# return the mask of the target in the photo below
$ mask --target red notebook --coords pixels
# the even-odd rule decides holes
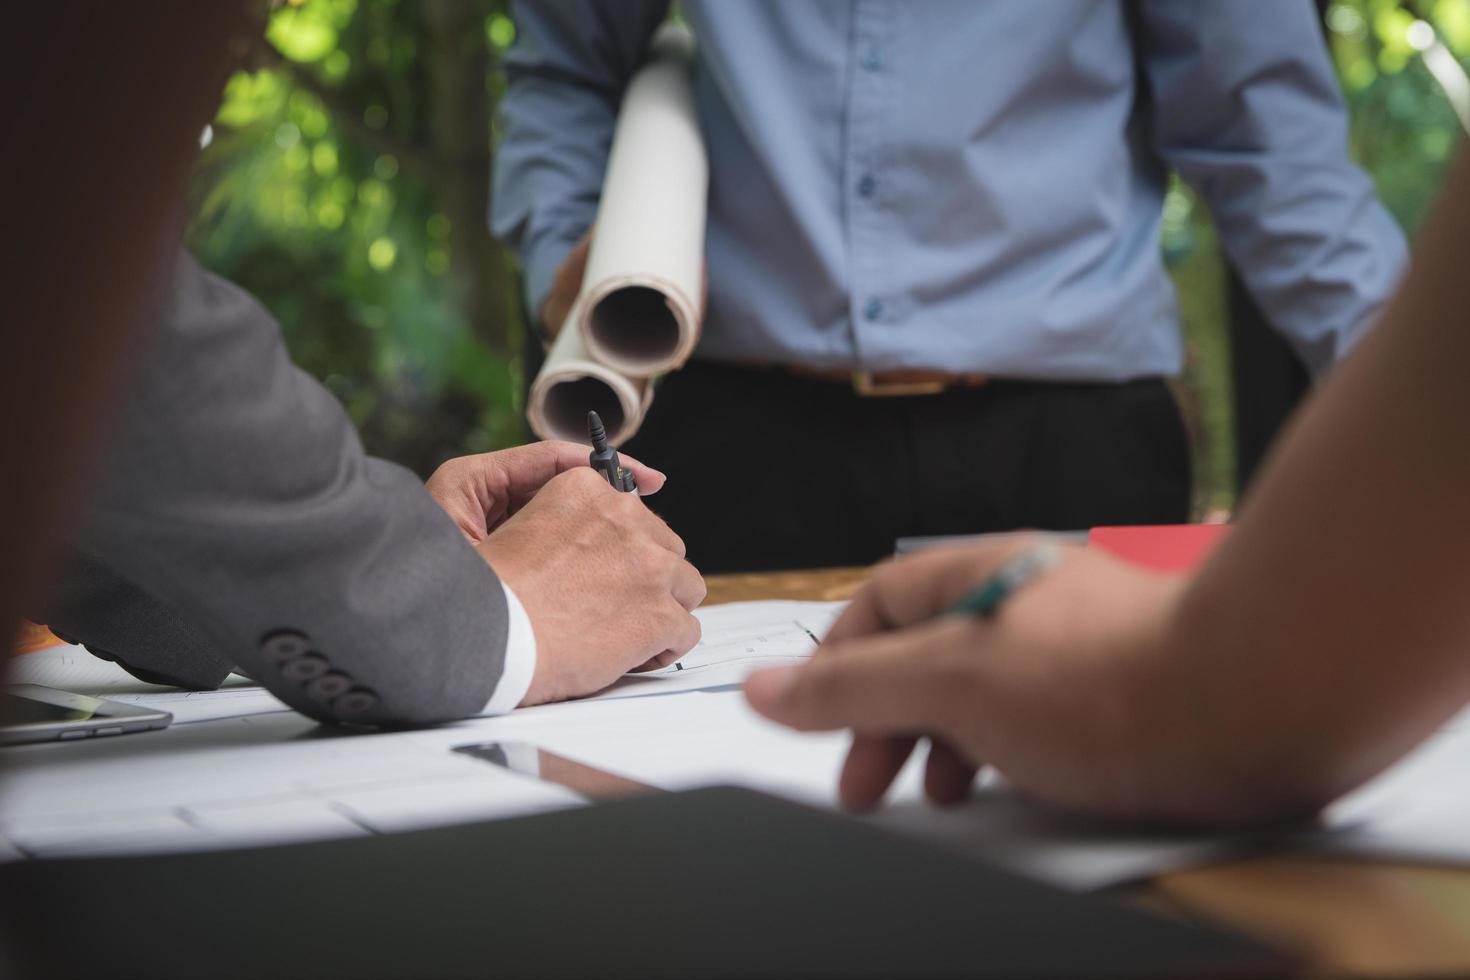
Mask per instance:
[[[1097,527],[1088,533],[1088,546],[1097,547],[1133,564],[1160,571],[1179,571],[1193,568],[1203,562],[1215,545],[1229,531],[1229,524],[1192,524],[1180,525]]]

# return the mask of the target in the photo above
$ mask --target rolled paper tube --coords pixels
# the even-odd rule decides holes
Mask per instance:
[[[683,365],[698,341],[702,315],[704,236],[707,209],[708,167],[694,96],[694,39],[685,27],[670,24],[662,28],[651,44],[648,59],[635,75],[626,92],[614,134],[581,295],[583,302],[575,322],[591,358],[628,376],[648,378]]]
[[[527,409],[528,420],[538,436],[545,439],[559,439],[582,443],[588,441],[587,412],[594,409],[601,416],[610,441],[615,445],[623,443],[637,431],[652,400],[653,384],[649,378],[630,378],[590,357],[585,347],[581,333],[574,326],[580,302],[563,326],[530,390]]]

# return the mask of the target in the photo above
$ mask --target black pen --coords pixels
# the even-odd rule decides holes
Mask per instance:
[[[616,451],[609,445],[604,427],[596,411],[589,411],[587,416],[590,440],[593,448],[588,460],[592,467],[602,473],[614,489],[624,492],[638,493],[633,473],[623,467]]]

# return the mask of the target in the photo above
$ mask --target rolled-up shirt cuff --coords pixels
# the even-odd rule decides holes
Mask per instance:
[[[501,584],[505,595],[508,618],[508,631],[502,673],[491,697],[484,707],[482,714],[501,714],[511,712],[526,696],[535,672],[537,653],[536,642],[530,619],[523,605],[512,589],[502,580]]]

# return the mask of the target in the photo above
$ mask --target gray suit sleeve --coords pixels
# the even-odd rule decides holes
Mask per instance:
[[[181,255],[168,308],[124,406],[101,481],[77,546],[131,586],[164,604],[210,643],[208,655],[239,666],[292,706],[316,719],[370,724],[427,724],[475,714],[486,704],[501,674],[507,634],[507,601],[496,577],[409,471],[366,454],[339,404],[324,388],[291,364],[273,320],[251,297]],[[103,647],[137,641],[102,635],[76,638]]]
[[[94,656],[114,662],[144,682],[202,690],[217,689],[232,670],[232,664],[179,610],[166,601],[139,588],[91,555],[75,552],[68,556],[45,608],[30,617],[49,626],[55,634],[68,642],[83,643]]]

